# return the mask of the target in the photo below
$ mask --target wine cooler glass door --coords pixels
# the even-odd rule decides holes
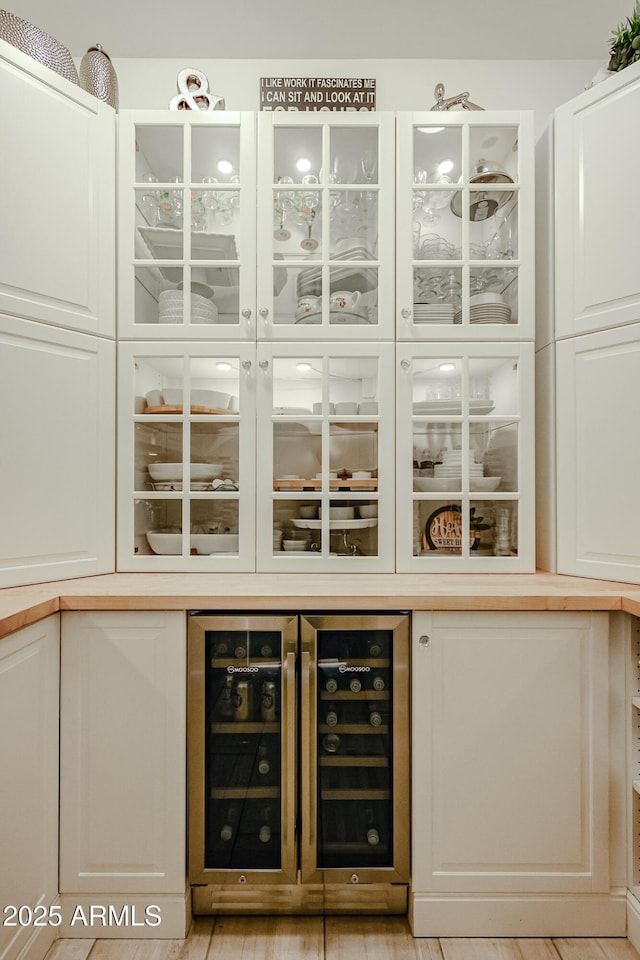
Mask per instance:
[[[191,667],[190,712],[192,735],[190,762],[190,882],[258,883],[296,881],[295,825],[296,776],[295,771],[295,655],[297,640],[297,617],[235,617],[191,617],[189,638]]]
[[[408,617],[402,615],[309,617],[302,619],[302,742],[309,758],[302,781],[303,815],[302,867],[304,880],[321,877],[325,882],[384,882],[406,880],[408,871],[408,766],[406,697]]]

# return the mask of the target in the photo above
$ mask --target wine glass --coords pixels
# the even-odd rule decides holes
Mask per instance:
[[[374,182],[377,166],[377,158],[376,151],[372,148],[366,148],[363,152],[361,160],[361,167],[367,183],[371,183]]]

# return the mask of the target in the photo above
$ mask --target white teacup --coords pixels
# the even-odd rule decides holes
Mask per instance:
[[[341,291],[331,294],[330,303],[330,309],[337,311],[345,310],[346,311],[353,311],[361,298],[361,293],[358,291]]]
[[[317,310],[319,305],[319,298],[316,296],[307,296],[299,299],[296,311],[296,316],[302,316],[308,314]]]
[[[358,406],[357,402],[344,401],[335,403],[335,413],[338,415],[357,415],[358,411]]]

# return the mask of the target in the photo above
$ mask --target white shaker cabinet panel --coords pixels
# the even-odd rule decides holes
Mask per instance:
[[[640,319],[640,277],[637,254],[638,193],[637,188],[638,130],[632,118],[637,116],[640,105],[640,64],[635,64],[559,108],[555,115],[556,189],[556,333],[559,338],[633,322]]]
[[[0,958],[13,960],[28,950],[30,957],[43,957],[56,934],[55,927],[48,925],[48,912],[58,893],[58,762],[59,656],[59,617],[55,615],[11,634],[0,641],[0,728],[3,732],[0,741],[0,794],[2,806],[0,821],[0,900],[3,923],[0,927]],[[5,909],[8,905],[23,906],[22,921],[28,918],[27,910],[44,909],[44,927],[36,928],[32,923],[22,924]]]
[[[412,867],[415,935],[547,936],[558,918],[553,895],[607,895],[609,891],[608,724],[608,634],[606,613],[449,613],[416,613],[413,625],[413,729],[420,732],[413,753]],[[468,926],[480,899],[492,897],[490,910],[485,899],[483,920],[472,935]],[[458,910],[455,929],[451,925],[448,905],[455,899]],[[539,895],[547,894],[545,906],[540,907]]]
[[[0,433],[3,466],[0,472],[0,582],[2,586],[110,572],[114,569],[114,420],[115,350],[113,342],[13,317],[0,317],[0,402],[3,412]]]
[[[65,613],[62,618],[61,747],[61,818],[60,889],[62,893],[126,894],[185,893],[186,654],[185,614],[138,612]]]
[[[558,527],[558,572],[598,578],[640,582],[640,508],[636,489],[640,472],[640,445],[638,441],[637,413],[640,408],[640,323],[559,342],[557,349],[557,449],[558,483],[557,517]]]
[[[2,145],[2,179],[0,185],[3,242],[0,266],[0,311],[79,330],[115,337],[115,114],[112,108],[0,40],[0,141]]]

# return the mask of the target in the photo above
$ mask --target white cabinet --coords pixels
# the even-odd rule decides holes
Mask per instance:
[[[394,115],[390,113],[267,112],[259,114],[258,245],[258,338],[262,340],[390,340],[394,339],[393,308],[394,263]]]
[[[556,111],[556,289],[557,551],[557,572],[636,582],[640,582],[640,552],[637,534],[640,523],[635,482],[640,469],[640,456],[632,424],[640,402],[640,287],[637,267],[633,180],[636,173],[637,133],[628,120],[640,102],[640,64],[635,64],[586,92]]]
[[[457,343],[402,343],[397,345],[397,380],[396,507],[397,548],[396,567],[397,571],[533,572],[535,568],[534,519],[533,344]]]
[[[7,468],[2,472],[0,506],[2,534],[0,552],[0,582],[2,586],[110,572],[114,564],[114,535],[115,453],[114,430],[115,377],[115,347],[114,342],[40,323],[0,316],[0,402],[5,413],[0,428],[0,445]]]
[[[394,501],[393,344],[304,343],[258,344],[257,398],[259,447],[257,451],[257,569],[269,571],[394,571],[393,505]]]
[[[3,921],[0,927],[0,955],[6,960],[13,960],[19,956],[43,957],[56,933],[54,909],[49,926],[49,910],[58,894],[58,720],[59,698],[59,617],[55,615],[13,633],[0,640],[0,794],[2,800],[2,816],[0,820],[0,848],[2,852],[2,868],[0,872],[0,901]],[[25,910],[37,908],[44,923],[39,928],[30,923]],[[24,907],[21,917],[11,915],[6,909],[11,906]]]
[[[562,573],[635,582],[640,582],[640,511],[637,494],[637,479],[640,474],[640,451],[631,424],[640,406],[640,323],[560,341],[557,345],[557,481],[558,571]]]
[[[115,337],[115,114],[113,109],[7,43],[0,40],[0,127],[2,142],[2,176],[0,184],[3,241],[0,268],[0,312],[106,336]]]
[[[416,613],[413,622],[413,730],[420,733],[413,750],[412,845],[412,925],[416,936],[623,936],[625,931],[625,898],[610,889],[608,775],[608,622],[606,613]]]
[[[532,340],[534,336],[534,290],[533,125],[531,112],[479,112],[399,113],[397,120],[397,335],[399,339],[438,340]]]
[[[637,262],[637,220],[638,206],[636,189],[638,144],[637,125],[630,121],[640,107],[640,64],[634,64],[592,88],[558,109],[555,114],[556,194],[556,334],[559,338],[640,321],[640,275]]]
[[[215,343],[178,342],[119,344],[119,545],[118,566],[119,570],[253,570],[255,566],[255,344],[223,341]]]
[[[142,895],[143,908],[151,902],[163,906],[162,936],[178,936],[169,923],[182,902],[182,921],[184,925],[185,863],[186,663],[186,629],[184,612],[130,612],[66,613],[62,615],[62,680],[61,684],[60,889],[65,904],[73,904],[79,895],[90,894],[89,903],[109,902],[109,895]],[[132,936],[130,925],[115,931],[115,935]]]
[[[157,339],[255,339],[255,114],[244,112],[211,112],[121,111],[119,115],[119,264],[118,329],[120,338]]]

